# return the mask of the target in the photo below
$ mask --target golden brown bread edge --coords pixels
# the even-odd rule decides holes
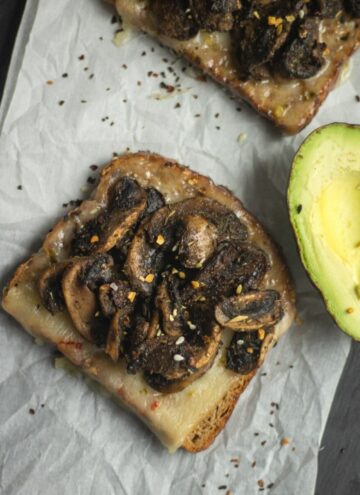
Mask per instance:
[[[218,201],[234,211],[249,228],[249,240],[267,252],[271,262],[271,268],[267,276],[266,284],[279,291],[284,307],[284,318],[276,325],[274,338],[269,347],[288,329],[294,317],[295,309],[295,296],[289,274],[276,246],[258,222],[245,209],[240,201],[228,189],[214,184],[210,179],[161,156],[149,153],[137,153],[116,158],[102,170],[99,184],[89,199],[71,212],[56,225],[48,235],[40,251],[19,267],[4,292],[2,303],[4,309],[17,319],[32,336],[39,337],[52,343],[74,364],[80,367],[82,371],[101,384],[124,405],[128,407],[154,431],[165,444],[161,425],[156,425],[147,409],[142,410],[125,388],[119,387],[115,375],[119,371],[107,356],[74,332],[70,332],[71,322],[66,314],[62,315],[55,333],[52,328],[54,318],[39,306],[40,299],[36,291],[36,278],[54,260],[59,261],[67,257],[68,242],[76,222],[87,220],[98,211],[95,207],[104,203],[108,187],[121,175],[130,175],[136,178],[143,187],[157,187],[169,202],[199,195],[205,195]],[[198,452],[207,448],[224,427],[234,408],[239,397],[257,371],[243,377],[226,369],[227,375],[231,377],[228,386],[212,409],[205,412],[191,429],[180,445],[189,452]],[[18,298],[26,301],[30,294],[34,301],[26,311],[18,303]],[[265,349],[261,357],[262,362],[268,349]],[[120,373],[126,373],[125,369]]]
[[[227,88],[236,96],[241,98],[251,105],[256,111],[264,116],[288,134],[296,134],[311,122],[325,99],[334,86],[338,78],[342,67],[346,65],[353,52],[360,46],[360,19],[342,23],[337,20],[326,20],[321,23],[321,40],[327,44],[326,64],[316,77],[305,80],[288,80],[278,77],[273,77],[266,81],[243,81],[239,78],[236,63],[231,52],[229,35],[225,33],[201,33],[194,39],[187,41],[179,41],[159,35],[146,7],[146,0],[106,0],[110,3],[115,4],[118,11],[129,24],[149,34],[184,57],[218,82]]]

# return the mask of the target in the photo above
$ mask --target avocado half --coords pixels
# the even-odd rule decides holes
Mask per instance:
[[[355,339],[360,341],[360,126],[335,123],[318,129],[307,138],[298,151],[293,162],[288,191],[288,202],[291,222],[294,230],[302,261],[312,280],[321,292],[327,307],[341,329]]]

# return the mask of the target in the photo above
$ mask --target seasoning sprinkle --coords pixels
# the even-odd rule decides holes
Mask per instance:
[[[236,289],[236,294],[239,295],[242,293],[243,288],[242,284],[239,284]]]
[[[165,239],[160,233],[157,237],[156,242],[159,246],[163,245],[165,243]]]
[[[174,361],[179,362],[184,361],[185,359],[182,355],[178,354],[175,354],[173,357]]]
[[[128,293],[127,297],[130,302],[134,302],[134,301],[136,297],[137,293],[133,291],[132,291]]]
[[[181,337],[179,337],[175,343],[177,345],[182,345],[180,344],[184,343],[185,339],[182,335]]]
[[[90,240],[90,243],[93,244],[97,243],[100,240],[98,235],[93,235]]]
[[[151,273],[150,273],[145,277],[144,281],[148,283],[152,283],[155,277],[155,275]]]

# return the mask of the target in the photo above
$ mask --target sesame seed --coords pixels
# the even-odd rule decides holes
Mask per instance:
[[[185,339],[182,335],[181,337],[179,337],[175,343],[177,345],[182,345],[180,344],[184,343]]]
[[[185,358],[183,356],[179,354],[175,354],[173,357],[174,361],[179,362],[184,361]]]

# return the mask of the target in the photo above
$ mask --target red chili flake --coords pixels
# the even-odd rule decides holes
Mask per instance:
[[[63,341],[59,342],[59,345],[69,346],[73,346],[76,349],[82,349],[82,344],[81,342],[69,341]]]
[[[175,91],[175,87],[171,85],[169,85],[162,81],[160,84],[160,88],[164,89],[169,93],[171,93]]]
[[[29,414],[31,415],[35,415],[35,410],[32,408],[29,409]]]
[[[154,411],[160,407],[160,403],[159,401],[155,401],[151,403],[150,407],[151,411]]]

